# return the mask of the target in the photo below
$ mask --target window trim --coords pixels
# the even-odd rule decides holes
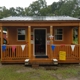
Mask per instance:
[[[54,31],[54,41],[63,41],[64,29],[62,28],[55,28]],[[57,29],[62,29],[62,40],[59,40],[55,39],[55,34],[56,36],[55,31]],[[60,35],[61,35],[61,34],[60,33]]]
[[[17,28],[17,41],[26,41],[26,28]],[[25,40],[18,40],[18,29],[24,29],[25,31]]]

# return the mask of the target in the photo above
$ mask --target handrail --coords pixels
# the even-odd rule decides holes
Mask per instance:
[[[7,45],[4,44],[0,46],[6,45],[4,46],[17,46],[26,45],[28,44],[23,44],[19,45],[21,44],[17,45]]]
[[[80,45],[80,44],[49,44],[52,45],[61,46],[62,45],[66,46],[75,45]],[[26,44],[16,44],[18,45],[14,44],[13,45],[3,44],[4,45],[8,46],[12,46],[16,45],[14,46],[24,45],[28,45],[28,41]]]
[[[80,45],[80,44],[51,44],[49,45],[61,46],[65,46],[76,45]]]

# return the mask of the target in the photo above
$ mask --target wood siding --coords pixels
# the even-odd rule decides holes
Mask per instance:
[[[16,44],[14,45],[19,44],[27,44],[28,40],[28,28],[23,27],[21,28],[27,30],[26,31],[26,39],[23,41],[18,41],[17,34],[17,30],[18,28],[10,27],[6,29],[8,29],[8,46],[10,44],[11,45]],[[22,27],[18,27],[20,28]]]

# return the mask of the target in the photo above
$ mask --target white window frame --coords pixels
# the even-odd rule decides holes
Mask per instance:
[[[63,28],[55,28],[54,31],[54,40],[57,41],[63,41]],[[58,29],[62,29],[62,34],[56,34],[55,31],[56,30]],[[55,36],[57,35],[62,35],[62,39],[61,40],[57,39],[56,38]]]
[[[17,29],[17,39],[18,41],[25,41],[26,40],[26,29],[25,28],[19,28]],[[18,30],[21,29],[25,30],[25,39],[24,40],[18,40],[18,35],[21,35],[21,34],[18,34]],[[24,35],[22,34],[22,35]]]

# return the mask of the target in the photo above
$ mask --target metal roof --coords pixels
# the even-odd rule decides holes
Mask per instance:
[[[80,20],[80,19],[68,16],[12,16],[8,17],[5,18],[1,19],[0,20],[1,21],[46,21],[55,20],[53,21],[62,20]]]

